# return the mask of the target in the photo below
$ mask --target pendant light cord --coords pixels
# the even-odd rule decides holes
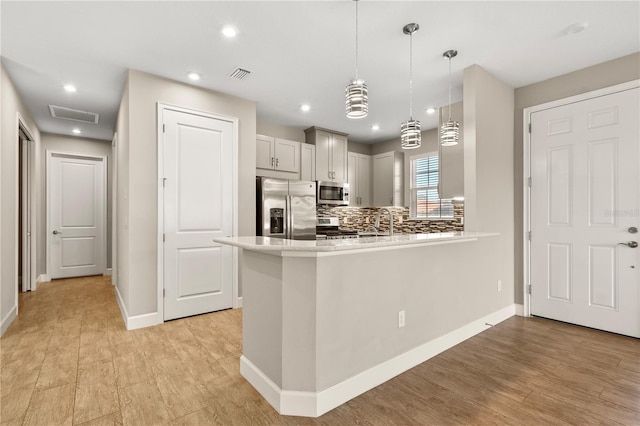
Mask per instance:
[[[413,32],[411,32],[410,37],[410,77],[409,81],[410,97],[410,120],[413,120],[412,113],[412,42]]]
[[[447,58],[449,59],[449,121],[451,121],[451,57]]]
[[[356,12],[355,27],[356,31],[355,32],[356,52],[355,57],[356,79],[356,83],[359,84],[358,73],[358,21],[358,4],[359,0],[354,0],[356,5]]]

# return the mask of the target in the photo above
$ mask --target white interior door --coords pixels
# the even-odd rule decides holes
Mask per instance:
[[[215,311],[232,307],[233,253],[231,247],[217,244],[211,240],[216,237],[233,235],[233,158],[234,124],[229,121],[165,109],[162,115],[165,130],[163,140],[164,182],[164,319],[166,320]]]
[[[640,190],[639,117],[640,89],[636,88],[538,112],[531,113],[531,170],[532,176],[531,199],[531,313],[536,315],[627,335],[640,337],[640,288],[639,284],[640,250],[637,246],[638,234],[633,232],[640,224],[639,198]]]
[[[52,279],[103,274],[105,272],[106,256],[105,232],[106,228],[106,176],[106,158],[93,158],[53,153],[49,153],[47,169],[48,195],[48,226],[49,270]]]

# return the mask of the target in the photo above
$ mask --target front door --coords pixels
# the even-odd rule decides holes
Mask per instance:
[[[106,224],[105,158],[86,157],[54,153],[49,153],[47,166],[48,198],[47,214],[48,218],[49,266],[51,279],[95,275],[100,275],[105,272],[106,256],[105,232]]]
[[[640,338],[640,291],[639,280],[640,260],[639,235],[635,231],[640,225],[639,197],[640,189],[639,117],[640,89],[636,88],[612,94],[532,113],[531,120],[531,313],[536,315]]]
[[[164,319],[169,320],[228,308],[232,308],[233,253],[231,247],[214,243],[212,238],[233,235],[233,158],[234,122],[173,110],[165,109],[161,112],[164,128],[163,140],[164,200]]]

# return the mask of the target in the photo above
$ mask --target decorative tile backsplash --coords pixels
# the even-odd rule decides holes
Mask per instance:
[[[405,207],[390,207],[394,217],[394,233],[432,233],[462,231],[464,230],[463,220],[464,212],[464,205],[457,203],[454,207],[454,219],[439,219],[417,220],[413,219],[409,220],[409,208]],[[365,231],[374,224],[375,218],[378,212],[379,208],[375,207],[336,207],[321,205],[317,207],[317,217],[338,217],[340,221],[340,228],[361,231]],[[386,232],[389,226],[389,219],[387,214],[383,213],[381,217],[380,227],[379,231]]]

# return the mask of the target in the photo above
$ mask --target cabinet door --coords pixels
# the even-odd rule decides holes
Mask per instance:
[[[392,151],[391,153],[378,154],[373,157],[373,206],[389,206],[393,205],[393,183],[394,185],[393,172],[394,159]]]
[[[274,138],[262,135],[256,135],[256,168],[269,169],[273,169],[275,163]]]
[[[350,192],[350,199],[349,206],[356,206],[360,205],[359,186],[358,154],[350,152],[348,154],[348,180]]]
[[[276,138],[275,141],[275,169],[280,171],[293,172],[299,172],[300,170],[299,162],[300,154],[300,142]]]
[[[347,174],[347,137],[345,136],[334,134],[332,139],[331,160],[331,164],[334,178],[333,180],[340,182],[347,182],[348,177]]]
[[[317,180],[324,181],[329,180],[329,181],[333,180],[330,172],[332,171],[330,162],[331,160],[330,153],[331,149],[332,135],[329,133],[321,131],[316,131],[316,174]]]
[[[360,199],[359,205],[363,207],[372,205],[371,204],[371,156],[367,155],[359,154],[357,158],[357,164],[358,162],[357,171],[358,175],[357,179],[358,183],[358,195]]]
[[[316,179],[316,146],[306,143],[301,143],[301,149],[300,154],[301,158],[300,165],[300,180],[315,181]]]

